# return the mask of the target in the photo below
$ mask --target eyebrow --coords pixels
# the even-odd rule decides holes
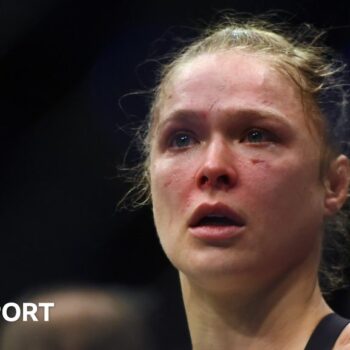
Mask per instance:
[[[239,117],[243,118],[247,121],[260,120],[272,120],[280,124],[284,125],[288,127],[292,127],[289,118],[285,115],[271,108],[263,108],[259,109],[255,108],[243,108],[241,109],[228,109],[221,112],[227,117]],[[169,114],[169,116],[158,124],[157,129],[159,131],[163,129],[170,123],[174,123],[189,122],[196,125],[201,124],[206,117],[205,112],[191,110],[185,109],[179,109]]]
[[[170,114],[166,119],[157,124],[156,130],[159,131],[165,128],[168,124],[175,123],[189,122],[192,124],[201,124],[203,119],[205,119],[205,115],[204,113],[191,110],[181,109],[182,110],[177,110]]]
[[[255,109],[244,108],[246,109],[239,109],[235,111],[231,114],[228,110],[228,114],[233,116],[235,115],[246,118],[246,119],[251,120],[272,120],[280,124],[282,124],[289,127],[292,127],[292,125],[289,118],[284,114],[272,108],[262,108],[258,109],[254,108]]]

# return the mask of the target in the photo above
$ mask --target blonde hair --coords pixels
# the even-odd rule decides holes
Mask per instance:
[[[300,90],[303,104],[309,118],[308,123],[314,127],[323,147],[321,151],[320,177],[322,178],[332,158],[342,153],[348,153],[348,143],[346,139],[348,118],[346,112],[348,100],[345,78],[345,64],[327,47],[320,43],[324,33],[317,31],[311,26],[305,25],[296,30],[287,30],[285,25],[275,25],[265,19],[235,19],[228,17],[208,29],[204,30],[201,36],[177,52],[167,64],[163,65],[158,74],[158,83],[153,92],[149,117],[139,133],[143,158],[143,162],[138,167],[133,169],[133,182],[134,204],[138,206],[150,202],[149,174],[150,150],[151,141],[159,116],[160,108],[169,82],[176,74],[179,68],[199,55],[223,51],[238,50],[269,57],[273,65],[282,73],[288,75]],[[331,238],[325,238],[326,245],[325,252],[329,252],[331,246],[337,246],[335,254],[339,253],[341,247],[348,239],[346,224],[348,220],[347,211],[343,211],[331,222],[326,224],[332,231]],[[338,288],[343,270],[345,254],[339,254],[337,261],[343,260],[339,265],[323,261],[320,268],[320,278],[323,289],[328,291]],[[139,177],[134,177],[136,169]]]

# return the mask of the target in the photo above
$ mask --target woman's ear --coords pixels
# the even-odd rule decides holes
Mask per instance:
[[[347,199],[350,179],[350,163],[348,158],[344,155],[341,155],[332,161],[326,174],[324,183],[325,185],[325,200],[324,202],[325,216],[331,216],[338,212]]]

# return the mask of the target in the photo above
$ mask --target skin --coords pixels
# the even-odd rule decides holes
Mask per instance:
[[[319,262],[324,219],[337,211],[345,201],[348,186],[349,166],[345,155],[334,159],[324,179],[320,179],[321,142],[313,128],[308,125],[299,90],[289,78],[275,69],[266,57],[233,51],[200,55],[177,69],[169,83],[159,110],[159,118],[154,130],[150,158],[150,176],[154,218],[162,247],[173,264],[179,271],[185,306],[194,349],[302,349],[319,319],[331,311],[322,299],[317,280],[317,271]],[[189,224],[198,208],[202,205],[223,205],[236,213],[244,223],[243,227],[234,229],[231,235],[221,237],[221,228],[209,227],[209,236],[197,236]]]

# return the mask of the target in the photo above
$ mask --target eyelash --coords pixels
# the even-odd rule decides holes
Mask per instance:
[[[184,149],[189,147],[197,143],[197,141],[191,132],[185,131],[181,131],[174,133],[169,139],[169,140],[168,144],[169,148],[178,149]],[[176,145],[175,142],[179,140],[180,137],[187,138],[187,139],[189,143],[185,145]]]
[[[240,140],[240,142],[244,142],[247,141],[247,143],[254,144],[268,143],[272,143],[277,141],[277,137],[270,131],[260,128],[251,128],[246,131],[243,136]],[[249,136],[253,136],[254,132],[256,135],[257,133],[263,138],[262,140],[250,141],[248,139]]]
[[[240,143],[246,143],[256,145],[262,144],[273,143],[278,141],[277,137],[272,131],[266,130],[262,128],[258,128],[254,127],[246,130],[243,135],[239,140]],[[186,149],[198,143],[198,141],[191,131],[183,130],[172,133],[168,139],[167,146],[168,148],[177,150]],[[254,136],[260,136],[261,140],[249,140],[248,138],[253,136],[254,133],[259,135]],[[176,144],[177,141],[185,143],[183,144]]]

